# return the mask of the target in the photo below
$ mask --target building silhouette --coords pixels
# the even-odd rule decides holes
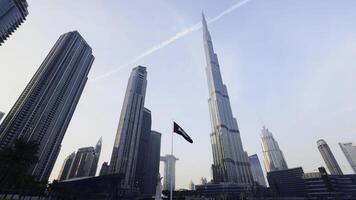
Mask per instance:
[[[226,86],[223,82],[221,75],[219,63],[217,55],[214,51],[212,42],[205,18],[203,13],[202,17],[203,31],[203,37],[206,60],[207,64],[206,73],[208,81],[209,97],[209,104],[212,132],[210,135],[211,139],[214,163],[212,167],[213,173],[213,178],[215,183],[224,182],[232,182],[244,184],[251,184],[253,180],[250,170],[247,155],[244,151],[237,122],[233,115]]]
[[[76,154],[75,153],[74,151],[73,154],[72,152],[69,156],[68,155],[65,159],[61,169],[60,173],[58,177],[59,182],[60,181],[68,179],[69,175],[72,165],[73,162]]]
[[[285,159],[283,153],[279,147],[278,143],[274,138],[271,132],[264,126],[263,127],[261,137],[261,141],[262,149],[264,160],[264,165],[267,173],[268,172],[288,169],[288,167]]]
[[[258,157],[257,154],[255,154],[248,157],[252,174],[254,182],[257,182],[259,185],[267,187],[265,186],[267,186],[265,180],[265,179],[261,165]]]
[[[47,182],[55,162],[59,153],[61,143],[74,111],[78,102],[87,80],[87,76],[94,60],[91,48],[77,31],[73,31],[62,35],[55,44],[10,111],[1,124],[0,129],[0,148],[11,147],[14,143],[16,139],[20,138],[37,142],[39,144],[38,161],[28,172],[37,180],[43,182]]]
[[[170,190],[172,183],[172,190],[175,190],[175,166],[176,160],[179,160],[173,155],[166,155],[160,157],[160,161],[164,162],[164,167],[163,186],[163,190]]]
[[[320,153],[331,175],[341,175],[343,174],[340,167],[335,158],[330,148],[326,142],[322,139],[321,139],[317,141],[317,145]]]
[[[29,13],[27,7],[28,9],[28,4],[26,0],[4,0],[0,1],[0,47],[4,41],[21,25]]]
[[[151,131],[151,121],[152,123],[151,115],[151,111],[144,107],[140,139],[139,148],[135,178],[135,183],[137,188],[138,188],[141,195],[151,196],[155,195],[157,183],[157,179],[159,174],[160,154],[160,150],[161,134],[155,131]]]
[[[339,145],[348,161],[355,174],[356,174],[356,144],[349,142],[347,143],[339,143]]]
[[[135,177],[141,133],[142,122],[147,82],[147,76],[146,67],[138,66],[133,69],[129,79],[121,112],[120,119],[114,143],[110,164],[110,171],[114,174],[123,174],[124,176],[121,187],[127,190],[133,189],[135,185]]]

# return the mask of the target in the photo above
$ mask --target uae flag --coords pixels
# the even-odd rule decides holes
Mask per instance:
[[[174,121],[174,125],[173,132],[174,132],[180,135],[186,140],[191,143],[193,143],[193,141],[187,133],[175,122]]]

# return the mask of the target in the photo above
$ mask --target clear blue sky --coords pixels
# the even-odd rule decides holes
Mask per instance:
[[[261,160],[260,131],[263,123],[270,128],[284,153],[290,167],[303,166],[305,171],[314,171],[324,163],[316,147],[316,141],[322,137],[328,142],[344,172],[352,172],[337,143],[356,140],[356,86],[355,82],[356,66],[356,0],[251,0],[247,4],[209,25],[215,48],[219,58],[224,81],[228,88],[234,114],[238,121],[244,146],[249,154],[257,153]],[[96,81],[92,80],[128,62],[145,51],[200,21],[200,14],[204,9],[207,19],[212,18],[235,4],[238,0],[209,1],[205,0],[185,1],[161,0],[144,1],[140,0],[124,1],[74,0],[28,0],[30,13],[26,21],[0,48],[0,89],[1,93],[0,110],[8,112],[61,33],[77,29],[92,47],[96,58],[89,76],[91,80],[87,84],[62,143],[62,148],[51,177],[56,178],[65,157],[80,147],[95,145],[99,137],[103,135],[103,147],[98,171],[103,161],[109,161],[129,74],[133,66],[125,67],[108,77]],[[177,120],[194,140],[193,146],[181,138],[175,137],[175,154],[179,159],[177,163],[177,188],[187,188],[191,179],[197,184],[202,176],[209,177],[212,158],[210,139],[210,123],[208,105],[208,92],[205,71],[206,64],[203,52],[202,33],[198,30],[151,54],[137,63],[148,67],[148,86],[145,106],[152,110],[153,129],[162,133],[161,155],[169,153],[172,119]]]

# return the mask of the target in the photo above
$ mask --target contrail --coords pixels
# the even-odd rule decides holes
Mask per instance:
[[[133,58],[132,60],[108,72],[102,75],[100,75],[92,79],[92,81],[95,81],[108,77],[124,68],[128,67],[136,63],[144,58],[161,49],[181,38],[202,28],[201,22],[198,22],[190,27],[178,32],[173,36],[166,40],[152,47]],[[218,20],[228,14],[232,12],[245,4],[251,0],[244,0],[235,4],[231,7],[225,10],[216,16],[206,22],[209,24],[212,23]]]

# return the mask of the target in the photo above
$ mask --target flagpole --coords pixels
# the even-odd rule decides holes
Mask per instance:
[[[173,165],[172,161],[173,157],[173,139],[174,131],[172,131],[171,142],[171,155],[172,157],[169,163],[171,165]],[[173,183],[172,185],[173,181],[173,175],[174,177],[173,173],[169,173],[171,174],[170,181],[170,200],[172,200],[172,195]],[[174,166],[169,166],[170,171],[172,172],[172,167]]]

